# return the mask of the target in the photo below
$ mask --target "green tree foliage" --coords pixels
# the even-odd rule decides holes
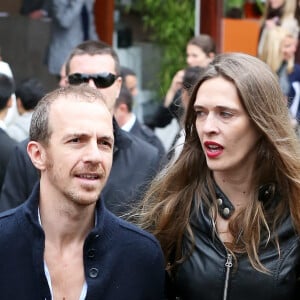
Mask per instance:
[[[193,0],[145,0],[136,2],[134,9],[139,11],[142,16],[144,24],[152,33],[150,38],[155,44],[159,45],[162,51],[161,66],[159,75],[160,87],[159,96],[164,96],[171,82],[172,78],[176,72],[186,66],[185,60],[186,54],[186,45],[188,41],[194,34],[195,14],[195,6]]]

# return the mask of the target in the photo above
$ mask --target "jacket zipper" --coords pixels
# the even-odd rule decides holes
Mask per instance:
[[[228,253],[227,254],[227,259],[225,263],[226,270],[226,274],[224,287],[223,296],[223,300],[226,300],[227,298],[228,290],[228,286],[230,271],[233,265],[232,260],[232,254]]]

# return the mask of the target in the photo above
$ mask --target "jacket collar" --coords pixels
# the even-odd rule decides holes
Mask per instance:
[[[24,204],[23,207],[25,219],[31,223],[36,230],[41,231],[43,230],[39,222],[38,210],[39,204],[40,185],[38,182],[34,187],[32,192],[30,196]],[[101,198],[97,201],[96,208],[96,212],[95,210],[96,218],[95,227],[91,231],[89,235],[97,236],[104,236],[108,237],[112,234],[111,230],[113,230],[113,226],[105,226],[105,223],[111,219],[111,215],[105,207],[104,203]]]
[[[130,134],[121,129],[118,125],[114,117],[113,120],[113,125],[115,141],[114,149],[114,153],[118,151],[120,149],[124,149],[128,148],[131,144],[132,140],[131,142]]]

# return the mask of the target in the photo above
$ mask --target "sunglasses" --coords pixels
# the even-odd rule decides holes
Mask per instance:
[[[109,87],[114,83],[118,76],[114,74],[105,72],[105,73],[92,74],[88,74],[76,73],[69,75],[68,78],[69,84],[74,85],[78,85],[83,83],[87,83],[92,79],[94,83],[97,88],[105,88]]]

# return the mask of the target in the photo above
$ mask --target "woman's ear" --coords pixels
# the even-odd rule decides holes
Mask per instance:
[[[28,145],[27,146],[27,152],[34,166],[40,171],[45,170],[46,166],[46,154],[45,149],[40,143],[33,141],[29,141]]]

